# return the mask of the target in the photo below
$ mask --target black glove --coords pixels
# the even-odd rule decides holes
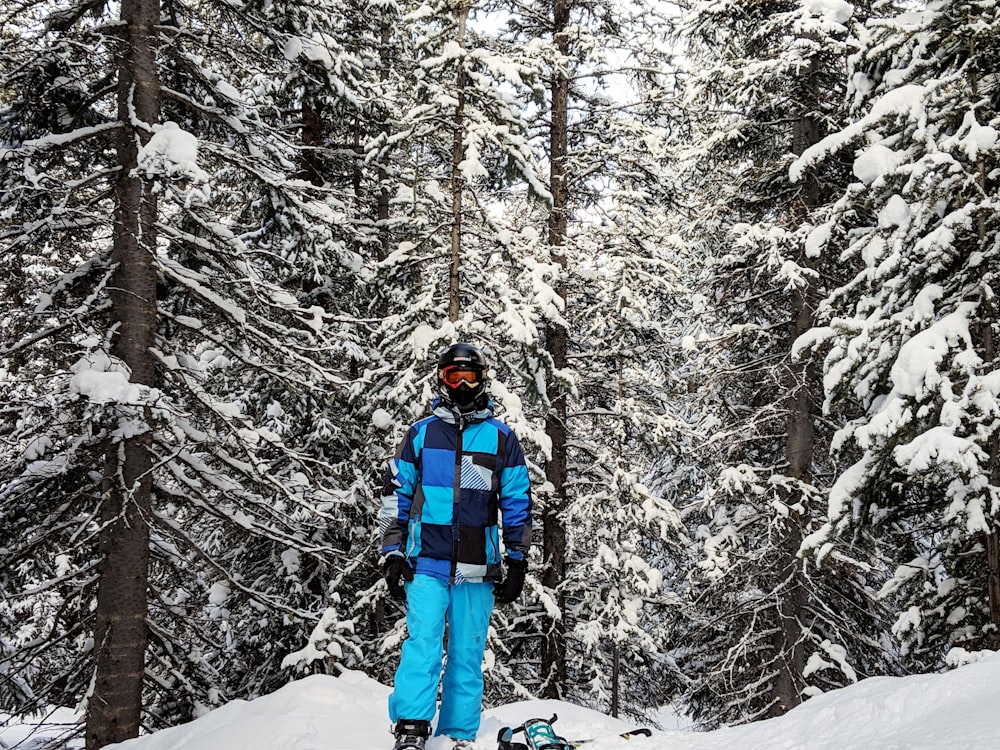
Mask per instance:
[[[413,570],[402,555],[389,555],[383,565],[383,575],[387,583],[390,596],[397,601],[405,601],[405,591],[402,582],[403,578],[407,581],[412,581],[414,577]]]
[[[506,575],[503,580],[494,584],[494,594],[497,602],[503,604],[513,603],[521,594],[524,584],[528,564],[525,559],[515,559],[508,557],[506,561]]]

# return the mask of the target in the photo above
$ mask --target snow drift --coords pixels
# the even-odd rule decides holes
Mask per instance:
[[[535,717],[560,716],[555,726],[565,737],[593,739],[591,750],[851,750],[966,750],[995,748],[1000,742],[1000,655],[989,654],[944,674],[869,678],[847,688],[815,697],[785,716],[749,725],[701,733],[675,729],[655,731],[652,737],[623,740],[615,736],[632,725],[591,710],[556,701],[526,701],[486,710],[476,747],[494,750],[499,729]],[[250,701],[233,701],[192,722],[112,746],[117,750],[386,750],[393,744],[385,705],[390,689],[355,671],[338,676],[311,676],[296,680],[272,694]],[[53,727],[29,736],[27,724],[0,728],[0,747],[34,748]],[[427,750],[447,750],[451,744],[442,738],[432,738]]]

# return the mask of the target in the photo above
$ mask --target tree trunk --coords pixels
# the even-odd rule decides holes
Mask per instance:
[[[454,323],[458,318],[460,307],[460,281],[462,221],[464,178],[459,165],[464,157],[464,136],[465,132],[464,117],[466,81],[464,61],[460,61],[460,65],[456,78],[456,92],[457,104],[453,119],[453,139],[451,173],[452,213],[450,254],[451,260],[449,276],[449,320]],[[459,45],[464,45],[470,0],[457,0],[455,7],[458,41]]]
[[[302,142],[304,147],[301,157],[302,168],[301,173],[302,178],[314,185],[321,186],[325,183],[319,149],[323,146],[323,131],[322,106],[319,102],[315,104],[304,100],[301,108],[302,118]]]
[[[560,589],[566,575],[566,531],[564,519],[567,502],[567,408],[565,392],[550,392],[551,403],[546,419],[546,433],[551,442],[551,457],[546,466],[546,479],[553,489],[543,514],[543,551],[544,569],[542,583],[556,598],[561,615],[558,620],[546,622],[542,656],[542,698],[561,698],[567,678],[565,635],[565,601]],[[555,290],[565,302],[567,297],[564,279],[568,197],[565,173],[565,165],[568,149],[568,109],[569,79],[560,59],[553,71],[551,86],[552,106],[550,132],[550,188],[552,195],[552,207],[548,222],[549,242],[552,260],[560,267],[560,277],[555,284]],[[556,50],[563,61],[569,56],[569,39],[566,31],[569,20],[569,0],[553,0],[553,31]],[[550,323],[547,330],[547,348],[554,367],[560,371],[567,366],[567,331],[563,326]]]
[[[145,655],[147,639],[149,531],[152,479],[151,433],[148,428],[137,435],[107,442],[105,461],[105,490],[101,509],[100,562],[94,640],[94,686],[87,704],[86,747],[92,750],[139,735]],[[160,12],[159,0],[124,0],[122,4],[123,42],[119,56],[118,105],[122,127],[117,146],[121,170],[115,191],[117,205],[114,221],[113,256],[116,266],[110,287],[112,326],[117,330],[111,353],[129,367],[131,382],[154,386],[154,365],[151,353],[156,327],[155,266],[157,203],[149,186],[131,172],[137,163],[137,143],[149,141],[144,124],[154,124],[159,119],[159,86],[156,70],[156,30]],[[150,422],[149,407],[123,407],[137,410],[130,416]]]
[[[391,238],[389,230],[390,206],[390,196],[388,186],[388,172],[381,158],[377,169],[378,189],[376,211],[376,224],[379,238],[378,261],[386,260],[390,252]],[[391,51],[391,28],[389,20],[386,15],[389,11],[383,7],[383,15],[380,30],[380,63],[379,80],[383,85],[387,83],[392,64]],[[390,127],[388,120],[383,120],[381,128],[383,134],[388,134]],[[380,312],[385,316],[389,313],[384,307]]]
[[[620,704],[621,650],[619,645],[616,641],[612,646],[612,673],[611,716],[615,718],[619,718],[620,708]]]
[[[783,500],[789,508],[784,537],[779,548],[778,625],[774,638],[776,672],[772,688],[770,716],[782,715],[802,702],[802,676],[805,664],[805,654],[801,616],[806,609],[807,599],[798,552],[802,542],[804,518],[794,507],[802,498],[792,490]],[[811,410],[811,392],[816,379],[806,363],[795,363],[790,366],[786,447],[787,475],[805,482],[810,480],[813,449],[813,416]],[[793,296],[793,322],[791,329],[791,340],[812,327],[812,315],[805,290],[798,290]]]
[[[992,629],[985,645],[987,649],[995,650],[1000,649],[1000,541],[998,537],[1000,521],[994,512],[990,520],[991,529],[986,535],[986,559],[989,620]],[[994,327],[997,323],[996,308],[992,298],[982,303],[986,314],[980,314],[981,325],[977,326],[974,332],[977,347],[980,351],[984,364],[984,371],[993,371],[996,357],[994,334]],[[988,466],[991,486],[1000,486],[1000,433],[994,431],[988,441]],[[979,210],[976,219],[978,250],[986,251],[987,225],[987,215],[985,210]],[[985,161],[981,155],[977,157],[977,180],[983,195],[987,195],[987,169]],[[975,67],[970,67],[970,85],[974,100],[979,100],[979,82]],[[969,38],[969,59],[974,59],[977,53],[974,38]]]
[[[988,585],[990,623],[993,627],[986,645],[991,650],[997,650],[1000,646],[1000,545],[996,529],[996,520],[993,519],[993,530],[987,534],[987,551]],[[991,482],[996,484],[996,477]]]
[[[802,702],[802,676],[805,664],[805,647],[801,617],[807,606],[807,597],[798,552],[803,540],[805,517],[793,508],[804,498],[793,490],[783,499],[789,508],[784,538],[780,546],[777,619],[778,627],[773,640],[776,672],[772,688],[770,716],[782,715]],[[813,395],[819,382],[815,366],[808,360],[789,362],[785,401],[787,411],[785,456],[787,476],[805,482],[811,481],[814,446],[814,432]],[[805,288],[797,288],[792,292],[789,344],[814,326],[814,300],[819,296],[816,281],[810,276]],[[798,155],[820,140],[820,126],[813,117],[805,115],[793,125],[793,152]],[[817,179],[811,174],[806,177],[801,198],[800,214],[803,219],[820,203],[820,189]],[[810,261],[803,253],[796,260],[805,267]],[[816,64],[814,60],[810,73],[815,72]]]
[[[985,647],[992,650],[1000,649],[1000,542],[998,535],[1000,520],[994,512],[990,518],[990,530],[986,535],[985,545],[989,615],[989,621],[992,628],[986,642]],[[980,324],[973,328],[974,343],[983,361],[983,371],[988,372],[996,368],[996,354],[994,332],[996,320],[995,304],[990,300],[984,300],[981,304]],[[994,431],[988,439],[988,471],[992,488],[1000,485],[1000,432]],[[980,211],[977,221],[978,248],[986,248],[985,212]],[[979,164],[980,184],[985,193],[985,168],[981,158]]]

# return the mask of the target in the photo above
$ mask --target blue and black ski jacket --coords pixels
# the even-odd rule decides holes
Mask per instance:
[[[504,552],[513,559],[524,559],[530,546],[532,525],[529,479],[523,451],[512,429],[494,417],[492,405],[470,416],[462,416],[437,399],[433,405],[432,415],[412,425],[386,471],[380,516],[383,555],[403,554],[416,573],[432,576],[448,583],[494,581],[502,577],[499,521],[502,525]]]

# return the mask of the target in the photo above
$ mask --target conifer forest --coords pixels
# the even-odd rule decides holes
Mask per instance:
[[[940,671],[951,649],[1000,650],[1000,288],[1000,5],[990,0],[3,0],[0,24],[0,711],[20,716],[57,706],[84,707],[87,750],[188,720],[230,700],[264,695],[305,674],[358,670],[389,685],[404,635],[403,611],[381,580],[377,515],[384,467],[410,423],[428,413],[438,351],[456,341],[474,341],[489,357],[493,403],[524,445],[533,482],[535,538],[524,596],[495,611],[485,665],[487,703],[550,697],[641,720],[671,702],[706,729],[780,715],[812,696],[873,676]]]

